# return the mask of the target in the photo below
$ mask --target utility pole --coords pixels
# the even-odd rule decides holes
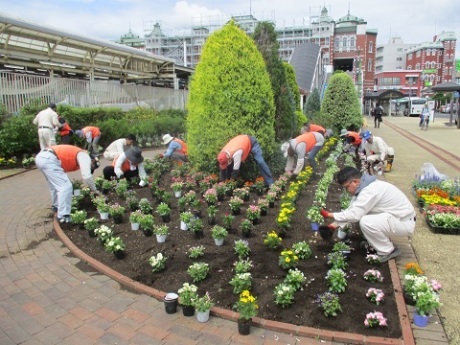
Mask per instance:
[[[359,46],[357,52],[358,54],[356,64],[357,69],[356,70],[356,85],[360,103],[360,110],[362,115],[363,113],[363,78],[362,63]]]

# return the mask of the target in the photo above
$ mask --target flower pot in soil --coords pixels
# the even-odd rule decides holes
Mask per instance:
[[[186,231],[188,230],[188,226],[187,223],[186,223],[182,221],[180,223],[180,228],[181,230]]]
[[[194,217],[197,218],[201,218],[201,210],[194,210],[193,213]]]
[[[73,195],[76,196],[80,196],[81,194],[81,189],[74,189],[73,191]]]
[[[137,223],[131,223],[131,230],[135,230],[133,231],[139,230],[139,225],[141,224]]]
[[[241,211],[241,209],[232,209],[231,212],[232,215],[240,215]]]
[[[85,227],[84,223],[79,223],[78,226],[79,230],[84,230],[85,228]]]
[[[198,321],[203,323],[208,321],[209,320],[210,310],[208,310],[203,312],[201,311],[197,311],[196,316],[196,317]]]
[[[189,317],[193,316],[195,312],[195,308],[194,306],[184,305],[182,307],[182,311],[184,316]]]
[[[171,314],[175,313],[177,311],[178,301],[178,295],[175,293],[167,293],[164,299],[165,309],[166,313]]]
[[[251,237],[251,230],[246,230],[242,231],[242,233],[243,237],[247,238]]]
[[[275,202],[273,201],[274,202],[269,202],[269,208],[274,208]]]
[[[267,214],[267,210],[263,209],[261,211],[261,216],[266,216]]]
[[[156,235],[157,242],[160,243],[164,243],[166,240],[167,235]]]
[[[219,194],[217,195],[217,199],[220,203],[221,202],[224,200],[224,194]]]
[[[332,229],[327,226],[323,225],[319,227],[319,233],[322,239],[327,241],[331,239],[333,234]]]
[[[163,221],[163,222],[168,223],[170,222],[170,216],[169,214],[167,215],[161,216],[161,217]]]
[[[428,325],[429,317],[430,316],[426,316],[418,314],[417,310],[414,310],[413,319],[414,324],[419,327],[425,327]]]
[[[218,246],[222,246],[224,242],[224,239],[219,239],[215,238],[214,240],[216,245]]]
[[[143,229],[143,232],[144,236],[149,237],[153,235],[153,229]]]
[[[249,335],[250,333],[250,331],[252,319],[247,320],[243,319],[238,319],[238,323],[237,321],[238,327],[238,333],[241,335]]]
[[[318,231],[319,229],[319,223],[313,222],[311,222],[311,227],[313,231]]]
[[[174,195],[176,198],[180,198],[182,194],[182,192],[180,191],[176,191],[175,190]]]
[[[124,258],[125,256],[125,252],[123,250],[119,250],[114,252],[113,253],[118,260],[119,258],[119,260]]]
[[[342,240],[346,238],[347,237],[347,233],[344,231],[340,229],[338,229],[337,232],[337,237]]]
[[[212,217],[208,218],[208,224],[210,225],[214,225],[216,224],[216,220],[215,217]]]
[[[108,220],[109,216],[109,213],[107,212],[101,212],[100,215],[101,220]]]
[[[113,218],[115,223],[117,224],[121,224],[123,221],[123,216],[121,213],[120,215],[118,214],[116,215],[114,215]]]
[[[195,231],[194,234],[195,234],[195,238],[200,239],[204,237],[203,232],[204,231]]]
[[[404,286],[403,288],[403,294],[404,300],[406,304],[406,305],[415,306],[416,302],[412,295],[412,294],[409,293],[405,291]]]
[[[87,230],[89,237],[93,238],[96,237],[96,233],[94,232],[94,228],[93,230]]]
[[[252,220],[252,224],[255,225],[257,225],[259,223],[259,219],[257,218],[256,218]]]

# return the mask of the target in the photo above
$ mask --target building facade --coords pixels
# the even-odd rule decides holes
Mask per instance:
[[[402,70],[406,69],[406,57],[407,51],[415,44],[410,44],[404,43],[402,38],[398,37],[392,37],[387,44],[379,45],[376,52],[375,73],[380,73],[385,71],[389,71]]]

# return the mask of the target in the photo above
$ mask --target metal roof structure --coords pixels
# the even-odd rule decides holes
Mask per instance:
[[[154,80],[174,82],[178,75],[189,76],[194,69],[175,65],[174,60],[147,52],[108,41],[89,38],[49,27],[22,20],[0,12],[0,65],[2,69],[25,70],[29,73],[57,75],[68,77],[75,76],[92,80],[96,78],[107,79],[117,79],[124,82]]]

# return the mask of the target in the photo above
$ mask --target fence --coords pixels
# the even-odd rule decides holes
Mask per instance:
[[[116,81],[95,81],[39,76],[6,72],[0,72],[0,101],[5,107],[9,114],[17,114],[22,107],[33,101],[40,100],[41,103],[46,104],[53,102],[57,104],[65,104],[78,107],[113,106],[126,110],[138,106],[150,107],[158,110],[167,109],[179,109],[184,110],[187,102],[188,90],[176,90],[169,88],[152,87],[143,85],[127,84],[120,84]]]

